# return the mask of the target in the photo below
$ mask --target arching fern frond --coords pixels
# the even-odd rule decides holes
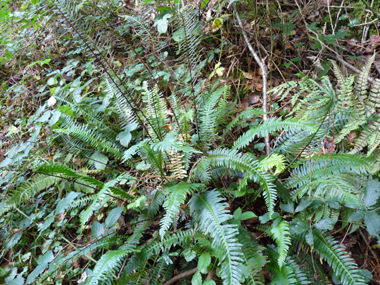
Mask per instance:
[[[349,257],[349,256],[341,246],[332,236],[328,236],[325,234],[322,235],[318,230],[313,230],[314,246],[314,250],[331,266],[335,273],[341,281],[343,285],[365,285],[364,278],[362,275],[353,259]]]
[[[264,196],[267,207],[270,214],[274,213],[274,207],[277,196],[276,190],[274,184],[272,183],[273,179],[271,175],[262,171],[256,158],[251,154],[241,155],[237,150],[221,149],[217,149],[213,151],[210,151],[208,155],[202,158],[198,162],[202,167],[206,164],[215,167],[225,167],[230,169],[234,171],[238,171],[249,175],[249,179],[260,184],[264,192]],[[195,168],[194,172],[198,171]]]
[[[117,250],[109,251],[100,258],[95,267],[92,275],[90,280],[88,284],[91,285],[95,285],[99,284],[99,281],[105,281],[109,282],[110,275],[114,274],[122,265],[123,258],[129,253],[133,252],[136,253],[140,251],[136,249],[130,249],[128,250]]]
[[[238,138],[234,143],[233,149],[237,150],[242,148],[246,146],[257,137],[263,137],[267,134],[272,134],[282,129],[299,130],[306,130],[311,133],[316,132],[318,128],[316,125],[312,124],[303,123],[298,121],[289,119],[283,120],[275,117],[265,121],[257,127],[249,130]]]
[[[217,247],[221,246],[224,252],[223,257],[219,260],[222,265],[221,271],[221,276],[225,285],[232,285],[239,284],[241,277],[241,269],[238,263],[243,262],[243,256],[241,252],[243,246],[237,241],[238,231],[236,225],[225,223],[232,219],[232,215],[230,215],[226,209],[228,206],[219,195],[218,191],[211,191],[204,194],[199,194],[193,197],[189,202],[191,213],[195,218],[198,223],[201,230],[212,237],[212,246]]]
[[[164,209],[165,209],[166,213],[160,222],[161,227],[159,232],[162,239],[164,235],[167,230],[168,230],[176,215],[178,214],[180,207],[184,202],[188,193],[192,193],[195,190],[199,188],[202,184],[190,184],[185,182],[181,182],[173,186],[166,188],[164,191],[168,193],[168,196],[163,205]]]
[[[270,232],[271,235],[275,241],[278,247],[278,264],[280,268],[283,266],[289,249],[289,246],[291,242],[290,236],[289,227],[288,223],[284,220],[278,220],[282,218],[277,218],[274,222],[271,227]]]

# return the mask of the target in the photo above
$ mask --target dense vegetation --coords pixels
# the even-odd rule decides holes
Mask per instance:
[[[380,117],[380,73],[376,51],[380,42],[377,26],[379,1],[250,1],[146,1],[2,0],[0,4],[0,190],[0,284],[225,284],[380,284],[380,179]]]

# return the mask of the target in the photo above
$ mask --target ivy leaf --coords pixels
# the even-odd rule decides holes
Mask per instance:
[[[314,227],[320,230],[326,230],[324,229],[331,230],[332,230],[334,226],[335,223],[334,222],[331,218],[328,218],[321,220],[315,224],[314,223]]]
[[[198,269],[199,271],[208,267],[211,263],[211,256],[209,252],[203,252],[199,258],[198,263]]]
[[[202,279],[201,274],[199,271],[195,273],[192,279],[191,284],[194,285],[202,285]]]
[[[0,167],[5,167],[12,163],[14,161],[8,157],[7,157],[0,163]]]
[[[56,122],[57,123],[61,115],[61,112],[57,110],[55,110],[51,113],[53,114],[51,118],[50,117],[49,126],[53,126]]]
[[[368,181],[367,190],[366,188],[366,193],[364,201],[364,205],[368,208],[374,205],[377,201],[380,195],[380,182],[372,179]]]
[[[120,133],[119,133],[116,138],[118,140],[120,140],[120,144],[124,146],[124,147],[128,147],[130,141],[132,137],[131,133],[128,131],[124,131]]]
[[[99,237],[104,234],[105,230],[105,227],[103,223],[95,222],[94,222],[91,228],[91,232],[94,239],[98,238]]]
[[[56,213],[56,215],[64,211],[72,202],[79,194],[80,193],[74,192],[70,192],[67,196],[58,203],[55,213]]]
[[[93,163],[96,169],[100,170],[104,170],[106,167],[107,162],[108,164],[108,157],[103,154],[99,152],[96,152],[89,158],[93,159]]]
[[[367,227],[368,234],[369,233],[371,236],[375,236],[379,238],[380,226],[380,217],[377,213],[373,212],[366,212],[365,214],[364,221]]]
[[[166,14],[160,19],[155,22],[154,26],[157,26],[157,31],[158,29],[159,34],[165,33],[167,32],[168,24],[168,18],[169,18],[173,15],[169,14]]]
[[[109,228],[116,223],[119,218],[120,217],[124,207],[122,206],[120,206],[110,211],[106,219],[105,224],[106,227]]]

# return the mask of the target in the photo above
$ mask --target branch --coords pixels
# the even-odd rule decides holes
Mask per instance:
[[[263,89],[262,88],[263,104],[263,120],[265,121],[268,119],[267,114],[267,71],[264,59],[259,59],[261,58],[257,55],[249,41],[248,37],[245,30],[243,26],[239,15],[236,8],[236,4],[234,3],[233,2],[233,6],[235,14],[242,32],[244,38],[246,43],[256,62],[258,64],[262,71]],[[266,134],[264,138],[266,149],[266,154],[270,154],[270,147],[269,134]]]
[[[179,274],[174,277],[168,281],[163,284],[164,285],[169,285],[173,284],[183,278],[190,276],[194,274],[198,271],[198,269],[196,266],[195,268],[185,272]]]

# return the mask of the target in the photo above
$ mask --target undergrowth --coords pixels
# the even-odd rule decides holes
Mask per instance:
[[[281,101],[291,97],[292,111],[281,116],[273,112],[268,120],[261,120],[261,109],[252,108],[236,115],[236,95],[233,87],[220,77],[225,71],[218,62],[207,79],[203,75],[215,55],[204,57],[205,28],[199,18],[199,9],[190,3],[162,6],[146,0],[129,14],[121,14],[123,4],[114,1],[84,2],[61,0],[52,2],[33,1],[21,9],[30,30],[37,19],[48,30],[44,36],[48,58],[28,63],[28,75],[16,84],[4,86],[3,95],[10,100],[29,100],[33,112],[8,124],[7,136],[12,143],[0,163],[2,258],[0,272],[1,282],[7,284],[160,284],[169,284],[177,275],[179,284],[332,284],[368,284],[372,277],[368,270],[361,268],[336,236],[339,231],[347,238],[356,233],[374,237],[379,244],[380,223],[379,200],[380,193],[379,168],[380,121],[377,114],[380,103],[380,79],[368,86],[370,69],[375,57],[371,57],[357,76],[345,76],[335,62],[330,62],[339,84],[335,86],[327,75],[318,80],[309,77],[281,84],[271,90]],[[267,134],[271,136],[271,153],[265,154],[255,148]],[[346,138],[351,134],[358,135],[354,143]],[[218,13],[229,7],[220,2]],[[210,22],[214,30],[220,22]],[[19,112],[29,111],[24,106]],[[7,6],[4,11],[15,9]]]

